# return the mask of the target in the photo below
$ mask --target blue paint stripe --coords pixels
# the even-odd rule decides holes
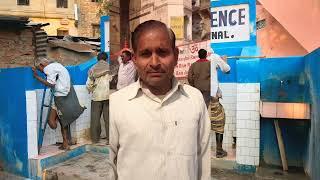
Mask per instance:
[[[60,154],[56,156],[52,156],[41,160],[40,162],[41,170],[43,170],[47,168],[51,167],[59,163],[64,162],[70,159],[78,156],[86,152],[86,148],[84,144],[83,146],[77,148],[69,151],[67,151],[62,154]]]

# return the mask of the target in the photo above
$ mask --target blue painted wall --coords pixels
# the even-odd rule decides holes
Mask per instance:
[[[26,108],[26,102],[25,91],[44,88],[44,86],[34,79],[32,71],[30,67],[23,67],[19,68],[0,69],[0,120],[0,166],[6,171],[23,176],[27,177],[29,176],[28,165],[27,121]],[[96,57],[84,63],[76,66],[68,66],[67,68],[71,76],[72,81],[74,85],[84,85],[86,81],[88,69],[97,62]]]
[[[283,119],[279,119],[279,125],[281,130],[285,148],[288,164],[288,166],[299,167],[304,167],[305,159],[307,151],[308,137],[310,125],[310,121],[301,120]],[[261,118],[260,123],[260,155],[262,164],[265,164],[277,166],[282,166],[279,148],[278,147],[277,137],[276,137],[273,119]]]
[[[311,123],[310,134],[309,138],[306,168],[307,171],[310,175],[312,179],[320,179],[320,132],[319,134],[320,126],[320,70],[319,72],[320,64],[320,48],[319,48],[313,52],[305,57],[305,69],[306,75],[310,85],[309,91],[310,95],[311,107]]]
[[[260,81],[259,77],[260,71],[260,60],[259,58],[249,59],[244,58],[240,59],[236,58],[230,58],[232,59],[228,59],[228,63],[231,68],[230,72],[227,74],[222,73],[219,69],[218,74],[218,79],[220,83],[259,83]],[[260,49],[256,46],[246,46],[248,47],[238,48],[218,48],[214,49],[214,53],[221,55],[232,56],[258,56],[260,53]]]
[[[304,57],[270,58],[261,60],[260,64],[261,72],[260,76],[261,80],[261,100],[266,101],[291,102],[302,102],[311,104],[311,121],[299,120],[280,120],[279,123],[283,137],[289,166],[304,167],[312,179],[320,179],[320,136],[319,132],[320,126],[320,117],[319,113],[320,109],[320,74],[319,70],[320,64],[320,48]],[[277,144],[273,122],[271,119],[266,119],[262,118],[260,123],[261,129],[261,140],[260,144],[261,148],[261,160],[267,164],[281,166],[279,151]],[[282,88],[280,81],[283,81]]]
[[[26,68],[16,68],[12,69],[0,69],[0,113],[0,166],[6,171],[10,172],[24,176],[28,176],[28,162],[27,139],[26,102],[25,99],[25,88],[24,84],[26,77]]]
[[[304,66],[305,61],[303,57],[285,57],[281,58],[267,58],[261,60],[261,71],[260,75],[261,87],[261,100],[268,102],[309,102],[308,82],[305,75]]]

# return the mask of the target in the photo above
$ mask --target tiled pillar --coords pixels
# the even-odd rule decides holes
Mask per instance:
[[[260,135],[260,115],[259,111],[260,107],[260,83],[244,83],[237,85],[237,108],[236,117],[237,139],[236,160],[238,164],[251,165],[258,166],[259,164]]]
[[[34,157],[38,155],[38,151],[37,138],[38,140],[37,131],[38,128],[37,123],[37,99],[36,92],[34,91],[27,91],[25,92],[26,96],[26,102],[27,122],[27,126],[28,152],[28,157],[29,159]]]
[[[236,98],[237,87],[236,83],[220,83],[219,86],[222,92],[222,99],[220,99],[220,101],[224,108],[226,117],[224,132],[223,148],[227,150],[232,147],[233,137],[236,137],[236,104],[237,96]]]

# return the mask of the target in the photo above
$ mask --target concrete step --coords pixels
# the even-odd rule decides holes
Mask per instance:
[[[33,179],[44,179],[47,170],[50,169],[75,158],[81,157],[83,155],[87,153],[92,153],[103,154],[103,155],[107,160],[109,152],[109,148],[105,143],[103,144],[78,144],[73,146],[72,145],[70,150],[66,151],[62,150],[55,150],[59,148],[57,147],[59,146],[52,145],[45,147],[43,147],[41,154],[41,155],[29,160],[30,170],[29,168],[30,173],[30,177]],[[54,179],[53,175],[52,178]]]
[[[56,165],[53,167],[45,170],[44,175],[46,180],[66,180],[70,179],[77,180],[87,180],[91,179],[96,180],[104,180],[108,179],[112,180],[116,178],[111,164],[109,160],[107,155],[103,153],[92,152],[88,152],[79,156],[64,162]]]

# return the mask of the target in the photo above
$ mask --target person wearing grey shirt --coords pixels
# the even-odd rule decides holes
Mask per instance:
[[[210,122],[208,112],[204,100],[200,91],[188,85],[179,83],[173,74],[176,65],[178,60],[178,50],[175,44],[175,36],[172,30],[167,28],[164,23],[154,20],[150,20],[138,25],[134,31],[131,39],[134,53],[133,61],[139,75],[139,79],[130,85],[114,93],[110,97],[110,159],[113,164],[119,180],[210,180],[210,148],[209,144],[210,130]]]

